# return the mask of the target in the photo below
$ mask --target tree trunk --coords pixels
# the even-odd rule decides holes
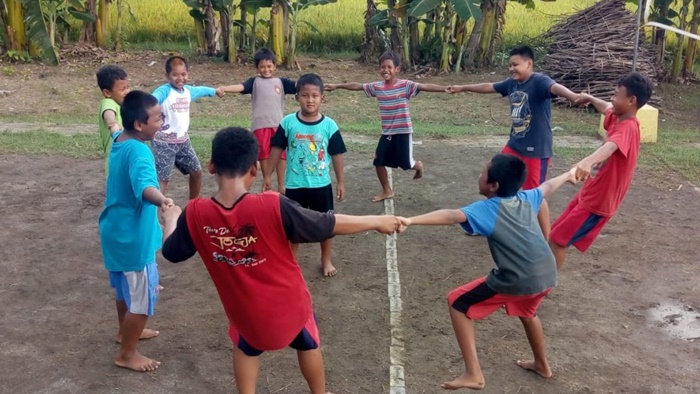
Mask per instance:
[[[203,14],[207,17],[204,21],[204,33],[206,44],[206,56],[217,56],[221,51],[219,40],[221,33],[221,28],[210,0],[206,0],[204,6],[204,10]]]
[[[503,36],[503,31],[505,24],[506,0],[494,0],[495,12],[494,19],[495,17],[495,28],[491,42],[485,59],[487,65],[492,65],[494,64],[496,49],[501,44]]]
[[[284,45],[284,15],[283,6],[279,1],[274,1],[271,8],[270,15],[270,22],[269,47],[275,55],[278,64],[281,64],[284,60],[284,54],[285,50]]]
[[[81,42],[88,44],[97,45],[97,23],[84,21],[82,26],[81,37]],[[97,20],[97,7],[96,0],[87,0],[85,3],[85,10],[95,17]]]
[[[420,43],[420,34],[418,22],[417,18],[409,17],[409,48],[410,60],[412,64],[416,64],[420,59],[419,47]]]
[[[113,0],[99,0],[98,15],[98,20],[100,24],[100,31],[103,38],[108,37],[111,23],[110,22],[110,6]]]
[[[694,74],[694,67],[697,56],[697,50],[698,40],[690,39],[687,47],[683,69],[683,76],[690,79]],[[698,35],[700,24],[700,0],[694,0],[693,9],[693,15],[690,26],[689,32]]]
[[[299,9],[292,10],[285,7],[287,11],[285,27],[286,51],[285,66],[289,69],[300,69],[296,59],[297,31],[298,33],[298,17]]]
[[[369,21],[377,14],[377,8],[374,0],[367,0],[366,9],[364,15],[364,29],[365,29],[363,41],[361,47],[361,55],[359,59],[361,62],[368,63],[372,63],[376,62],[382,51],[382,44],[379,36],[379,32],[377,27],[370,25]]]
[[[248,18],[248,11],[245,7],[241,6],[240,11],[241,9],[241,23],[239,41],[239,51],[246,51],[249,47],[249,41]]]
[[[469,36],[469,39],[465,51],[465,56],[466,60],[465,67],[470,67],[476,65],[476,58],[478,50],[478,46],[481,39],[482,32],[485,18],[483,14],[484,6],[483,2],[481,7],[482,15],[480,19],[476,21]]]
[[[9,43],[7,45],[8,50],[21,51],[28,51],[28,43],[26,33],[26,27],[24,21],[24,15],[21,0],[5,0],[8,13],[8,22],[7,26]]]
[[[685,36],[680,34],[677,34],[678,41],[674,53],[673,60],[671,69],[671,80],[674,82],[678,80],[681,75],[683,63],[683,52],[684,48]],[[683,0],[683,5],[681,8],[680,19],[680,23],[679,27],[681,30],[685,30],[687,25],[688,8],[690,5],[690,0]]]
[[[122,37],[121,39],[122,34],[123,12],[124,0],[117,0],[117,16],[115,33],[114,40],[114,49],[118,51],[122,49]]]
[[[442,44],[440,63],[440,72],[448,73],[450,71],[452,48],[453,28],[454,10],[450,3],[445,3],[443,10],[443,28],[441,34],[441,46]]]
[[[227,7],[219,11],[223,40],[224,60],[230,63],[236,63],[237,48],[235,42],[235,38],[233,24],[231,18],[232,13],[236,9],[231,9]]]
[[[459,49],[458,55],[457,55],[453,72],[457,73],[461,72],[462,67],[462,63],[467,42],[466,38],[467,34],[466,32],[467,28],[467,21],[463,20],[462,18],[458,17],[456,23],[456,44]]]
[[[390,35],[390,43],[391,47],[390,50],[395,53],[401,53],[401,45],[400,28],[395,26],[399,25],[396,22],[396,17],[394,13],[390,11],[389,14],[389,20],[393,22]],[[390,10],[394,10],[398,0],[387,0],[387,8]]]
[[[497,25],[495,0],[486,0],[482,5],[482,18],[484,22],[477,50],[477,54],[475,64],[478,68],[490,64],[489,54],[489,50],[495,34]]]

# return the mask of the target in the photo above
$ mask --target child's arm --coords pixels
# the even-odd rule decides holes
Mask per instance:
[[[122,127],[117,121],[115,112],[111,110],[105,110],[102,115],[106,125],[108,126],[111,135],[118,131],[122,129]]]
[[[597,98],[589,94],[585,93],[581,93],[575,103],[581,105],[585,105],[592,104],[596,109],[600,113],[605,114],[608,109],[612,107],[611,103]]]
[[[343,201],[345,197],[344,172],[344,161],[343,154],[336,154],[332,156],[332,162],[337,181],[336,192],[338,201]]]
[[[460,85],[456,85],[448,86],[445,90],[446,92],[451,93],[468,92],[485,94],[488,93],[497,93],[494,87],[494,83],[479,83],[481,84]]]
[[[163,104],[163,103],[167,98],[169,94],[171,89],[170,85],[166,84],[159,87],[155,89],[152,93],[153,96],[158,100],[159,104]]]
[[[185,87],[190,90],[191,97],[191,101],[195,101],[203,97],[212,97],[217,96],[221,97],[225,94],[221,88],[216,88],[200,86],[189,86],[189,85]]]
[[[615,142],[611,141],[607,141],[593,153],[582,160],[574,166],[576,180],[581,181],[587,179],[590,175],[593,167],[605,161],[613,155],[619,148]]]
[[[174,205],[165,209],[163,213],[164,229],[164,234],[162,252],[164,258],[169,261],[175,263],[187,260],[196,253],[196,248],[190,235],[186,220],[186,213],[179,207]]]
[[[148,187],[144,189],[142,195],[143,199],[161,208],[161,209],[165,209],[173,205],[173,200],[164,196],[157,187]]]
[[[448,90],[449,86],[438,85],[434,84],[427,84],[419,83],[421,84],[417,84],[417,87],[418,91],[425,92],[436,92],[441,93],[448,92]]]
[[[296,81],[285,78],[281,78],[281,83],[282,81],[283,88],[285,95],[288,94],[296,94],[297,92],[296,85]]]
[[[363,88],[363,84],[359,83],[346,83],[342,84],[327,84],[325,85],[325,89],[330,92],[331,91],[338,89],[343,89],[353,91],[360,91],[364,90]]]
[[[467,218],[464,212],[458,209],[444,209],[409,218],[400,218],[402,225],[399,231],[400,233],[407,227],[413,225],[449,225],[460,224],[466,222]]]
[[[563,97],[570,101],[570,102],[575,103],[580,99],[581,95],[573,92],[561,84],[555,83],[550,87],[550,93],[559,97]]]
[[[369,216],[355,216],[351,215],[335,214],[335,225],[333,230],[333,234],[338,235],[344,235],[370,231],[374,230],[384,234],[392,234],[399,229],[400,223],[397,217],[385,215]]]
[[[248,94],[252,94],[254,82],[256,77],[251,77],[241,84],[238,84],[219,87],[225,93],[235,93]]]
[[[537,188],[542,192],[542,198],[547,198],[555,192],[559,188],[564,184],[568,182],[574,184],[577,182],[576,175],[575,177],[576,172],[575,167],[565,173],[558,176],[554,178],[548,180]]]

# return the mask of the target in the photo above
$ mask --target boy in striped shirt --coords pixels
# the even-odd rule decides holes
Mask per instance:
[[[388,173],[386,167],[415,170],[414,180],[421,178],[424,170],[423,163],[413,159],[412,138],[413,128],[408,105],[409,99],[417,95],[420,91],[433,92],[446,92],[446,86],[430,84],[421,84],[411,81],[396,78],[401,66],[399,56],[390,52],[385,52],[379,59],[382,81],[362,84],[358,83],[330,84],[326,85],[326,90],[344,89],[354,91],[364,91],[368,97],[376,97],[379,103],[382,131],[375,154],[374,164],[383,192],[372,199],[375,203],[391,198],[395,195],[388,181]]]

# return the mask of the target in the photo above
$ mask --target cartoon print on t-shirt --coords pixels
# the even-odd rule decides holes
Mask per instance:
[[[247,268],[256,266],[265,262],[266,258],[260,259],[254,248],[258,240],[255,227],[251,225],[242,225],[232,231],[228,227],[213,228],[209,226],[204,226],[203,231],[210,237],[210,243],[220,249],[221,253],[217,252],[213,252],[213,261],[218,262],[225,263],[232,267],[241,265]]]
[[[290,148],[287,152],[288,156],[287,162],[291,171],[298,175],[313,176],[323,176],[327,165],[324,148],[322,147],[325,145],[323,136],[319,134],[295,134],[290,144]]]
[[[531,120],[532,116],[532,112],[530,108],[528,94],[522,91],[516,91],[509,95],[509,98],[511,105],[512,129],[511,134],[514,138],[523,138],[530,129]]]

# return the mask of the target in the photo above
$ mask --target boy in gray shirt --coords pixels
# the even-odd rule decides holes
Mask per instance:
[[[232,93],[251,94],[252,102],[252,124],[251,128],[258,141],[260,148],[258,158],[263,173],[267,173],[271,147],[271,141],[284,115],[285,94],[296,94],[295,82],[286,78],[278,78],[273,76],[276,66],[276,58],[273,52],[266,48],[261,48],[254,56],[254,64],[260,76],[250,78],[241,84],[222,87],[225,92]],[[278,184],[278,190],[281,194],[285,193],[285,182],[284,178],[286,169],[286,155],[284,151],[276,169]]]
[[[448,295],[449,310],[454,330],[465,364],[465,372],[453,380],[442,384],[442,388],[451,390],[463,388],[478,389],[484,388],[485,382],[477,356],[473,321],[482,319],[504,306],[508,315],[519,317],[523,325],[534,356],[534,360],[516,361],[518,366],[536,373],[545,378],[550,378],[552,373],[546,358],[542,325],[536,313],[541,302],[557,283],[557,271],[554,257],[545,239],[538,223],[537,216],[542,201],[566,182],[576,183],[573,170],[554,178],[531,190],[520,191],[528,173],[523,160],[511,155],[498,154],[483,169],[478,180],[480,194],[488,198],[456,210],[440,210],[410,218],[402,218],[401,232],[411,225],[443,225],[460,224],[468,234],[486,236],[496,267],[488,275],[472,281],[451,291]]]

